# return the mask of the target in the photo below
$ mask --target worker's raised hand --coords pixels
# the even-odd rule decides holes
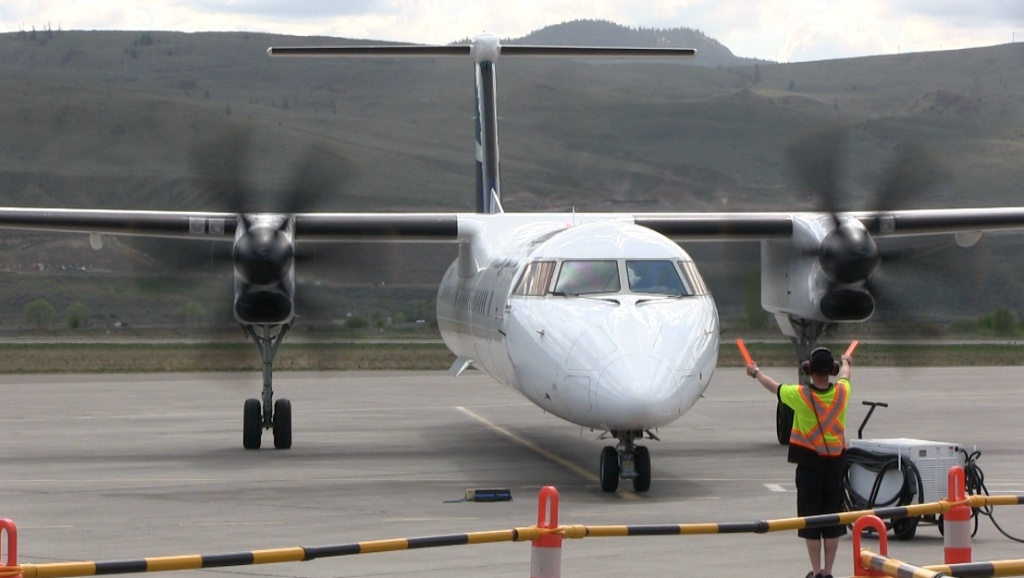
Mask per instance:
[[[759,371],[759,369],[756,364],[751,363],[746,365],[747,375],[754,379]]]

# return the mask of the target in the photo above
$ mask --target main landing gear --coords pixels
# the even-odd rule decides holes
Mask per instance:
[[[618,489],[619,479],[631,479],[635,492],[645,492],[649,490],[651,482],[651,461],[648,447],[634,445],[634,440],[643,439],[644,430],[611,430],[610,435],[620,441],[617,445],[603,448],[600,459],[600,481],[601,489],[605,492],[614,492]],[[652,439],[658,439],[651,433],[647,432]]]
[[[788,320],[790,331],[783,330],[790,338],[796,354],[798,365],[809,358],[810,354],[815,348],[818,340],[829,325],[821,322],[803,319],[790,316]],[[776,419],[777,437],[779,444],[788,446],[793,424],[794,410],[780,401],[777,405]],[[810,377],[798,370],[798,379],[800,384],[810,386]]]
[[[261,325],[245,324],[243,328],[255,344],[263,363],[263,379],[262,402],[258,399],[252,398],[245,401],[243,421],[243,445],[245,449],[259,449],[261,444],[262,429],[272,429],[275,449],[288,449],[292,446],[291,405],[288,399],[280,399],[273,403],[273,362],[279,347],[291,326],[291,323],[282,325]]]

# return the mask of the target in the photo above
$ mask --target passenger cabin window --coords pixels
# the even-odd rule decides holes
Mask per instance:
[[[572,295],[619,292],[621,286],[619,277],[618,262],[614,260],[580,260],[576,261],[564,261],[554,289],[555,294]]]
[[[684,277],[684,282],[688,288],[692,289],[694,295],[708,295],[708,290],[701,277],[695,265],[692,261],[680,261],[679,265]]]
[[[626,266],[627,278],[630,290],[635,293],[650,293],[668,295],[691,296],[696,294],[692,287],[684,286],[674,262],[667,260],[626,260]]]
[[[555,262],[551,261],[538,261],[527,264],[523,274],[513,293],[518,296],[541,296],[547,293],[555,268]]]

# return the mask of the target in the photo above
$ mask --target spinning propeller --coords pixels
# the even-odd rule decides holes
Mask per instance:
[[[253,186],[249,160],[252,156],[253,133],[249,127],[231,127],[201,142],[191,151],[190,162],[200,194],[211,201],[212,209],[238,213],[236,236],[230,254],[211,253],[211,262],[231,261],[235,274],[234,317],[241,323],[287,323],[294,315],[296,303],[294,266],[303,256],[296,253],[292,216],[321,209],[332,196],[336,196],[355,171],[352,162],[336,149],[324,144],[308,148],[291,169],[287,185],[277,190]]]
[[[814,197],[820,211],[828,213],[832,220],[832,228],[816,248],[805,251],[804,255],[816,257],[829,281],[829,287],[822,301],[822,311],[832,311],[835,319],[866,319],[874,310],[874,299],[884,292],[871,278],[880,262],[915,258],[914,251],[906,248],[894,251],[882,251],[860,220],[839,215],[838,206],[846,194],[841,185],[844,145],[850,130],[842,126],[834,126],[813,132],[792,144],[787,151],[788,163],[799,185]],[[948,180],[950,175],[934,155],[924,145],[914,144],[903,149],[889,164],[875,190],[872,208],[868,211],[878,224],[887,211],[896,210]]]

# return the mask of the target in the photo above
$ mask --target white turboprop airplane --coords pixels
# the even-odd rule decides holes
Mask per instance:
[[[982,231],[1024,228],[1024,209],[1013,208],[834,213],[508,214],[501,209],[494,72],[499,55],[532,57],[558,55],[597,59],[639,56],[673,58],[693,56],[693,50],[501,46],[495,37],[481,34],[470,45],[270,48],[271,56],[469,56],[476,68],[477,212],[468,214],[232,213],[0,208],[0,227],[89,233],[93,248],[101,248],[103,234],[187,238],[233,242],[235,316],[258,347],[264,366],[262,398],[244,402],[243,446],[259,449],[263,429],[272,429],[276,448],[291,447],[291,408],[288,399],[273,401],[272,368],[276,351],[294,321],[294,252],[297,241],[457,242],[460,254],[441,280],[437,301],[437,318],[444,341],[457,358],[450,372],[456,375],[472,365],[519,392],[545,411],[618,440],[600,453],[601,489],[615,492],[621,479],[630,479],[636,492],[648,491],[651,481],[650,451],[636,442],[686,413],[708,387],[720,352],[717,308],[693,261],[677,241],[761,240],[762,244],[762,303],[793,342],[798,359],[806,357],[826,325],[868,319],[875,308],[869,278],[883,256],[873,237],[951,233],[966,247],[978,241]],[[817,190],[833,186],[836,149],[826,140],[805,145],[801,160],[822,166],[805,171],[804,186]],[[928,183],[906,176],[920,158],[911,154],[895,173],[886,194],[903,194]],[[780,441],[787,437],[790,425],[782,413],[778,420]]]

